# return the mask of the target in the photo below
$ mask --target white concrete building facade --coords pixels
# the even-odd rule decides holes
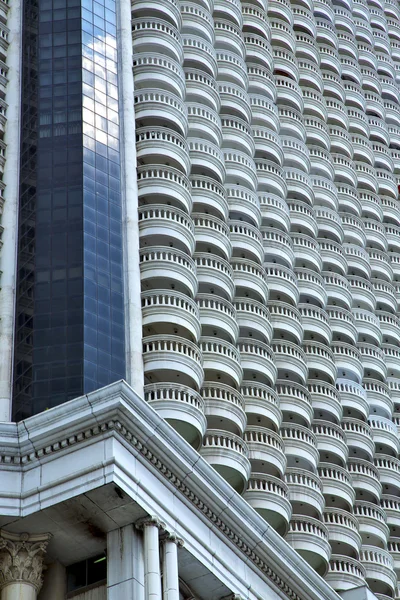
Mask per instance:
[[[400,599],[400,444],[400,5],[395,0],[0,0],[0,600],[240,600],[325,600]]]

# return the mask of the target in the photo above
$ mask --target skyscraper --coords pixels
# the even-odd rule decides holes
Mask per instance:
[[[400,5],[395,0],[0,0],[0,202],[1,212],[0,283],[0,600],[35,599],[42,586],[42,562],[49,564],[38,599],[133,600],[215,600],[227,597],[308,600],[400,599],[400,442]]]

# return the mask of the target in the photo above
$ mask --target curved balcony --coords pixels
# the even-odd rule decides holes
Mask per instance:
[[[336,378],[336,372],[335,357],[331,349],[323,344],[313,341],[303,341],[303,348],[305,352],[308,369],[310,378],[322,380],[332,384]]]
[[[219,382],[216,384],[209,382],[204,382],[201,392],[204,402],[204,413],[207,418],[208,428],[212,429],[218,425],[219,428],[240,435],[242,435],[247,423],[245,411],[245,405],[244,400],[240,393],[230,386],[224,385]]]
[[[400,377],[400,347],[394,345],[388,344],[382,344],[382,349],[384,357],[385,362],[387,367],[387,373],[389,377]]]
[[[190,180],[178,170],[167,166],[151,165],[138,166],[137,181],[138,179],[138,193],[140,201],[152,203],[163,202],[172,206],[177,205],[187,213],[191,213],[192,201],[190,190]]]
[[[290,218],[289,209],[285,200],[274,194],[260,193],[258,197],[262,217],[266,223],[270,223],[270,226],[280,229],[286,232],[289,232],[291,219]]]
[[[374,461],[375,466],[378,470],[381,483],[385,494],[389,494],[398,495],[400,488],[400,461],[396,458],[388,455],[380,454],[375,454]]]
[[[398,197],[397,180],[396,176],[393,175],[385,170],[381,168],[377,168],[376,171],[379,193],[381,195],[385,195],[395,199]]]
[[[322,308],[326,307],[327,301],[327,293],[325,287],[325,278],[311,270],[296,267],[295,272],[297,279],[297,284],[302,303],[309,303],[314,304]]]
[[[364,218],[363,222],[365,233],[367,240],[369,246],[377,248],[381,251],[387,252],[388,243],[386,237],[385,225],[372,219],[368,219]]]
[[[342,428],[345,434],[349,450],[349,454],[353,457],[371,461],[373,457],[375,447],[373,438],[372,437],[371,428],[368,424],[361,420],[350,417],[347,417],[342,419]]]
[[[341,422],[343,410],[340,401],[340,397],[338,391],[333,385],[315,380],[308,379],[307,385],[311,398],[312,407],[314,411],[314,415],[320,419]]]
[[[138,213],[140,240],[142,246],[154,245],[155,246],[168,246],[170,242],[177,248],[190,255],[194,252],[195,246],[195,232],[192,220],[185,212],[173,207],[168,206],[151,204],[146,206],[139,207]]]
[[[391,420],[384,417],[374,415],[369,417],[368,421],[371,427],[373,439],[378,453],[390,454],[395,457],[399,451],[399,440],[396,426]]]
[[[153,125],[158,122],[172,129],[177,129],[179,134],[186,137],[188,129],[188,112],[185,103],[175,94],[167,91],[156,89],[139,89],[135,94],[134,100],[135,104],[135,118],[144,126],[149,125]]]
[[[204,412],[204,401],[200,394],[192,389],[186,386],[178,384],[159,383],[145,385],[144,389],[145,399],[160,415],[163,418],[167,420],[184,439],[196,449],[200,447],[202,438],[206,430],[207,424]]]
[[[249,222],[258,227],[261,222],[261,216],[260,203],[256,194],[241,186],[232,185],[226,184],[225,186],[230,215],[233,218],[247,222]]]
[[[282,477],[286,467],[287,462],[282,441],[278,434],[264,427],[256,426],[248,426],[244,433],[244,438],[249,449],[249,456],[252,466],[252,471]]]
[[[243,29],[245,31],[253,31],[259,35],[267,37],[266,32],[268,29],[268,22],[267,14],[265,11],[263,2],[259,3],[262,7],[256,6],[250,3],[242,3]]]
[[[348,469],[354,488],[361,500],[371,501],[376,504],[379,500],[382,490],[382,486],[379,477],[379,471],[375,465],[365,460],[354,458],[349,458],[348,463]]]
[[[388,541],[388,550],[392,557],[393,561],[393,567],[397,576],[400,569],[400,537],[390,537]],[[383,596],[378,596],[378,600],[385,600],[391,597]]]
[[[282,166],[284,161],[284,150],[280,136],[265,127],[257,126],[253,126],[252,130],[255,147],[255,151],[256,155],[271,160],[280,166]]]
[[[328,126],[320,119],[316,117],[308,116],[304,116],[304,122],[307,138],[306,136],[307,145],[312,145],[319,146],[329,152],[330,146],[330,135]]]
[[[293,510],[293,514],[298,514],[307,515],[316,518],[320,518],[324,509],[325,503],[322,484],[318,476],[306,470],[293,467],[287,467],[285,474],[285,479],[289,492],[289,497]]]
[[[315,201],[314,202],[314,206],[321,206],[325,207],[334,211],[338,211],[338,193],[336,185],[332,182],[329,179],[317,176],[311,176],[312,184],[313,184]]]
[[[365,586],[365,570],[362,564],[353,558],[341,555],[332,555],[329,564],[329,570],[325,577],[326,582],[335,590],[341,591],[350,590],[360,587]]]
[[[276,390],[278,394],[281,410],[284,414],[284,418],[288,419],[292,422],[305,425],[309,427],[313,416],[313,409],[308,391],[305,387],[287,380],[278,380],[276,383]]]
[[[255,378],[262,383],[269,385],[274,385],[277,377],[277,368],[275,364],[273,353],[268,345],[252,338],[239,338],[237,345],[240,352],[241,360],[241,364],[244,370],[253,378]]]
[[[316,437],[312,431],[305,427],[291,422],[287,423],[283,422],[281,426],[280,433],[284,444],[285,454],[288,460],[288,466],[293,467],[304,468],[315,472],[319,461],[319,453],[317,447]]]
[[[349,274],[348,279],[349,282],[354,304],[358,307],[362,308],[369,311],[374,311],[376,303],[376,300],[374,287],[371,282],[361,277],[357,277]]]
[[[366,102],[365,95],[364,91],[361,86],[351,81],[344,81],[343,86],[345,90],[346,100],[346,104],[349,106],[353,106],[358,109],[362,111],[366,111]],[[339,52],[341,44],[349,44],[350,50],[351,51],[355,48],[355,55],[352,57],[356,58],[357,51],[353,40],[347,36],[338,35],[339,47]]]
[[[268,291],[267,278],[264,269],[257,264],[242,258],[233,258],[231,261],[231,265],[233,273],[233,281],[236,288],[246,290],[246,295],[250,292],[254,298],[266,304],[268,298]]]
[[[217,66],[216,54],[214,46],[201,37],[190,34],[182,34],[182,42],[185,60],[188,64],[192,64],[197,66],[201,66],[204,71],[213,78],[216,78],[218,69]]]
[[[361,361],[364,371],[365,377],[377,378],[383,381],[386,376],[387,367],[385,361],[385,356],[381,349],[371,344],[359,342],[357,346],[361,356]]]
[[[182,23],[181,15],[178,2],[175,0],[168,0],[167,2],[163,2],[159,0],[156,0],[151,7],[151,11],[160,14],[166,21],[170,21],[178,28],[180,28]],[[148,4],[142,0],[136,0],[132,5],[132,14],[138,15],[142,14],[144,10],[148,11],[149,9]]]
[[[376,315],[381,333],[385,342],[394,345],[400,345],[400,321],[398,317],[388,312],[377,310]]]
[[[201,140],[196,138],[189,138],[188,141],[192,171],[192,174],[208,175],[220,183],[224,183],[226,174],[225,168],[224,155],[220,148],[214,144],[205,140]]]
[[[236,319],[236,313],[232,304],[224,298],[211,294],[198,294],[196,298],[202,329],[204,335],[210,335],[216,332],[219,338],[235,343],[239,333],[239,328]],[[175,320],[171,321],[175,324]]]
[[[329,322],[332,333],[336,336],[336,338],[350,343],[351,344],[355,345],[357,341],[358,333],[353,314],[349,311],[340,307],[334,306],[327,306],[327,313],[329,318]]]
[[[355,244],[343,243],[343,248],[347,261],[349,274],[363,277],[368,280],[371,278],[371,267],[370,263],[371,259],[371,252]]]
[[[187,101],[200,102],[212,109],[218,112],[220,108],[220,99],[215,79],[205,72],[191,68],[184,68],[186,87],[186,97]]]
[[[365,543],[369,543],[380,548],[385,548],[389,537],[389,528],[386,523],[387,518],[385,512],[380,506],[364,501],[356,501],[354,507],[354,514],[358,521],[360,533]]]
[[[400,144],[400,128],[398,125],[390,124],[388,126],[388,130],[390,142],[390,145],[392,145],[392,147],[399,148]]]
[[[232,22],[239,27],[242,27],[243,21],[242,11],[241,6],[241,2],[238,0],[214,0],[214,13],[220,17]]]
[[[136,130],[136,141],[137,157],[141,164],[152,165],[159,165],[159,168],[166,163],[175,169],[177,169],[187,175],[190,171],[189,147],[186,141],[182,136],[167,128],[163,127],[143,127]]]
[[[358,183],[358,188],[364,188],[367,190],[376,194],[378,193],[378,183],[376,175],[376,170],[362,162],[358,161],[354,162]]]
[[[358,62],[349,56],[344,56],[343,54],[339,54],[340,58],[342,70],[342,75],[361,86],[362,83],[362,79],[360,66]]]
[[[363,136],[355,134],[351,134],[351,138],[353,145],[353,157],[355,161],[365,162],[371,167],[375,166],[375,155],[373,149],[373,143]]]
[[[209,214],[197,213],[192,213],[192,217],[193,221],[196,240],[196,249],[201,252],[212,248],[215,254],[216,254],[227,260],[229,260],[232,254],[232,246],[230,236],[229,227],[220,219]]]
[[[273,67],[273,52],[270,43],[264,37],[244,32],[243,37],[246,47],[246,57],[251,61],[268,68],[272,71]]]
[[[236,149],[252,157],[255,151],[255,141],[253,137],[253,132],[249,124],[242,120],[236,117],[229,117],[223,116],[221,120],[223,143],[223,147],[227,149],[231,148]]]
[[[366,235],[363,222],[360,217],[356,216],[352,214],[340,212],[341,223],[343,228],[344,234],[344,241],[347,243],[359,246],[362,248],[365,248],[366,242]]]
[[[358,522],[353,514],[342,509],[328,507],[324,509],[323,518],[324,523],[327,528],[329,537],[329,541],[333,552],[340,551],[347,555],[358,556],[362,541],[358,529]]]
[[[342,225],[342,218],[337,212],[325,207],[321,207],[317,206],[315,209],[315,215],[318,226],[318,234],[320,238],[326,238],[330,239],[342,245],[344,237],[344,233]]]
[[[229,221],[230,237],[233,249],[233,254],[240,257],[249,259],[255,262],[262,263],[264,257],[263,240],[258,228],[255,227],[243,221]]]
[[[362,206],[360,201],[359,194],[356,189],[346,185],[342,184],[338,184],[337,188],[339,209],[344,212],[360,217],[362,213]]]
[[[233,279],[233,271],[231,265],[223,259],[214,255],[206,253],[194,253],[194,259],[196,266],[197,279],[202,293],[216,293],[226,299],[231,301],[234,295],[235,289],[235,285]]]
[[[316,519],[310,517],[293,515],[289,525],[289,530],[285,539],[319,575],[324,576],[327,572],[331,550],[328,538],[328,531],[325,525]]]
[[[315,211],[309,205],[299,200],[290,199],[286,202],[290,213],[290,222],[292,231],[305,232],[313,238],[315,238],[318,234],[318,229],[315,217]]]
[[[213,25],[211,16],[209,11],[200,6],[199,6],[187,1],[181,3],[181,12],[183,25],[182,30],[183,33],[188,34],[198,35],[205,38],[209,43],[213,43],[214,39]]]
[[[287,0],[271,0],[268,4],[268,16],[271,18],[277,17],[278,18],[284,18],[289,25],[293,27],[293,16],[290,2]]]
[[[277,102],[278,106],[280,104],[293,107],[296,110],[303,112],[304,102],[302,91],[299,85],[289,77],[282,74],[275,75]]]
[[[292,232],[291,236],[293,244],[296,266],[320,272],[322,268],[322,261],[318,242],[313,238],[307,235]]]
[[[324,271],[322,274],[324,279],[325,287],[329,303],[335,305],[343,307],[347,310],[351,309],[352,301],[352,295],[350,289],[349,283],[346,277],[330,272]]]
[[[391,192],[387,195],[392,195],[392,186],[391,188],[392,181],[390,176],[388,182],[385,181],[385,177],[386,171],[391,172],[386,174],[389,175],[394,171],[394,162],[392,156],[392,152],[386,145],[379,142],[372,142],[372,148],[374,153],[375,163],[374,165],[377,170],[378,183],[383,192],[380,193],[384,193],[384,188],[389,184]],[[383,169],[385,173],[382,172]],[[397,199],[397,196],[394,197]]]
[[[288,166],[285,166],[284,171],[287,187],[287,196],[289,200],[293,198],[310,204],[314,204],[314,194],[312,180],[309,176],[305,174],[299,169],[292,168]]]
[[[258,188],[259,192],[266,192],[271,193],[285,200],[287,193],[287,185],[283,169],[271,161],[256,158],[255,161],[257,171],[258,183]]]
[[[382,343],[382,333],[380,327],[379,320],[374,313],[362,309],[354,308],[352,311],[354,316],[354,320],[360,339],[366,342],[374,344],[378,346]]]
[[[287,266],[285,267],[293,268],[295,260],[293,248],[293,243],[290,235],[283,232],[277,229],[261,226],[261,234],[263,239],[264,251],[264,259],[268,262],[273,262]]]
[[[323,92],[326,96],[328,95],[340,99],[343,103],[345,100],[345,92],[341,78],[337,74],[327,70],[322,70],[321,72],[323,80]]]
[[[163,55],[181,64],[183,61],[182,39],[177,28],[173,25],[168,23],[166,20],[153,17],[147,18],[137,18],[132,20],[132,39],[134,54],[151,52]]]
[[[377,307],[380,309],[396,312],[398,304],[397,291],[396,287],[390,283],[381,279],[373,278],[371,279],[375,295]]]
[[[298,306],[301,316],[301,321],[305,332],[307,332],[315,339],[329,345],[332,337],[332,332],[328,315],[326,311],[318,307],[308,304],[300,304]]]
[[[390,419],[393,411],[393,400],[391,397],[391,392],[388,386],[380,381],[368,378],[364,378],[363,382],[363,386],[366,391],[371,414],[383,416],[386,418]]]
[[[199,310],[196,303],[186,295],[173,290],[149,290],[142,293],[141,297],[142,301],[142,324],[148,331],[156,329],[158,334],[170,333],[172,330],[171,324],[173,324],[173,329],[177,329],[180,335],[182,335],[182,329],[187,333],[192,341],[197,341],[201,333]]]
[[[249,425],[262,422],[263,426],[274,431],[279,430],[282,420],[282,413],[279,404],[279,398],[276,392],[270,387],[254,381],[242,381],[241,393],[244,400],[246,413]]]
[[[246,57],[246,49],[244,41],[242,37],[241,27],[223,18],[214,16],[214,19],[211,19],[211,23],[213,21],[215,36],[215,48],[222,50],[233,52],[243,59]],[[263,38],[266,42],[265,38]]]
[[[276,133],[279,133],[279,118],[277,106],[268,97],[258,94],[249,94],[249,102],[251,109],[252,118],[251,120],[253,125],[256,126],[266,127]]]
[[[264,263],[264,267],[270,291],[270,298],[282,298],[294,305],[297,304],[299,297],[299,291],[296,277],[292,270],[282,266],[272,263]]]
[[[328,118],[328,112],[326,100],[322,94],[313,89],[303,86],[304,114],[312,117],[313,116],[318,118],[325,122]]]
[[[271,343],[271,347],[273,351],[275,364],[278,370],[278,374],[280,378],[299,383],[304,385],[306,381],[308,372],[305,355],[301,348],[297,344],[281,339],[273,339]]]
[[[340,76],[341,72],[341,64],[338,51],[327,44],[319,43],[320,59],[320,68],[333,71]]]
[[[188,294],[192,297],[196,295],[197,288],[196,267],[194,261],[183,252],[177,249],[164,247],[141,249],[139,254],[141,278],[142,283],[145,289],[162,289],[165,285],[167,280],[173,282],[176,291]]]
[[[383,227],[386,240],[388,246],[391,253],[393,252],[398,253],[400,250],[400,227],[396,225],[384,223]]]
[[[308,148],[311,166],[310,172],[314,175],[319,176],[332,180],[334,179],[334,169],[333,167],[330,153],[317,146],[309,146]]]
[[[335,424],[327,421],[319,420],[313,420],[312,425],[312,429],[316,437],[317,444],[317,448],[320,454],[320,459],[324,461],[343,466],[345,465],[348,457],[348,449],[345,435],[341,426]]]
[[[318,238],[324,270],[333,271],[342,275],[346,275],[347,271],[347,257],[344,251],[346,245],[341,245],[331,240],[323,238]]]
[[[249,96],[241,87],[231,83],[219,82],[217,86],[221,103],[221,114],[229,116],[235,115],[249,124],[251,121],[251,115],[252,113],[250,105],[250,100]]]
[[[190,181],[191,185],[191,194],[195,208],[199,212],[213,214],[225,221],[228,216],[229,208],[226,196],[225,188],[212,179],[210,178],[199,176],[192,176]]]
[[[369,405],[367,399],[367,394],[365,390],[361,385],[349,380],[339,378],[336,381],[336,387],[340,394],[341,403],[343,408],[343,415],[348,416],[350,415],[363,420],[367,419],[369,412]]]
[[[322,483],[324,495],[327,503],[334,503],[336,507],[346,510],[351,510],[355,500],[355,490],[353,489],[352,480],[348,471],[348,470],[334,464],[320,462],[318,468],[318,473]]]
[[[365,569],[365,578],[370,587],[373,592],[392,595],[397,586],[397,580],[393,565],[393,559],[389,552],[383,549],[379,549],[374,546],[369,546],[363,545],[360,552],[360,559]]]
[[[250,298],[244,298],[236,297],[234,303],[236,314],[236,320],[241,330],[256,339],[259,339],[264,342],[269,343],[272,337],[273,331],[272,327],[273,327],[269,312],[265,305]]]
[[[284,302],[274,300],[268,303],[270,323],[275,331],[284,332],[286,338],[294,340],[297,343],[301,343],[303,336],[303,330],[300,312],[293,306]]]
[[[400,526],[400,501],[398,495],[383,494],[380,501],[380,505],[384,512],[386,516],[387,524],[390,528],[392,532],[398,533],[398,529]]]
[[[241,365],[240,355],[236,347],[232,344],[224,340],[212,337],[200,337],[199,345],[203,358],[203,364],[205,375],[207,380],[217,381],[235,387],[239,387],[242,379],[243,373]]]
[[[143,356],[145,376],[149,382],[155,381],[176,382],[179,378],[179,383],[193,388],[199,390],[203,381],[203,376],[202,357],[198,347],[193,343],[185,339],[178,336],[168,335],[154,335],[143,338]]]
[[[283,481],[271,475],[252,472],[248,484],[247,488],[243,494],[244,499],[281,535],[285,535],[287,531],[292,512],[292,508],[289,500],[288,487]]]
[[[248,448],[245,441],[234,434],[224,431],[210,429],[206,431],[203,440],[203,445],[200,452],[204,459],[208,461],[227,482],[231,484],[234,489],[240,493],[243,491],[250,476],[251,467],[248,458]]]
[[[385,223],[393,223],[396,225],[400,225],[400,206],[398,201],[392,199],[385,196],[381,198],[382,217],[385,221]]]
[[[246,62],[249,82],[248,92],[252,94],[264,95],[275,102],[276,96],[275,79],[270,69],[256,63],[250,62]]]
[[[280,127],[280,135],[291,136],[299,140],[304,143],[306,140],[307,135],[306,133],[305,122],[301,113],[294,109],[284,106],[279,105],[278,107]]]

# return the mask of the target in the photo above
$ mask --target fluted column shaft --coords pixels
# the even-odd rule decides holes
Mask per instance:
[[[168,536],[163,542],[162,562],[163,580],[163,600],[179,600],[179,586],[178,563],[178,546],[181,543],[179,539],[173,536]]]

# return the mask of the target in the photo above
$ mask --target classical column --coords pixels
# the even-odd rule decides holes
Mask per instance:
[[[163,600],[179,600],[179,586],[178,563],[178,546],[182,546],[183,544],[182,540],[171,534],[166,534],[162,541],[162,562],[163,584]]]
[[[141,533],[136,530],[133,525],[129,525],[108,533],[107,540],[107,600],[144,600],[145,596],[144,591],[144,564],[143,541]]]
[[[48,542],[51,536],[50,534],[30,535],[26,533],[20,534],[15,534],[0,530],[0,596],[1,600],[36,600],[39,591],[42,585],[42,580],[43,562]]]
[[[162,600],[161,581],[160,555],[159,540],[159,530],[164,530],[165,526],[157,517],[148,517],[137,522],[136,525],[138,528],[143,529],[144,537],[144,562],[145,596],[145,600]]]

